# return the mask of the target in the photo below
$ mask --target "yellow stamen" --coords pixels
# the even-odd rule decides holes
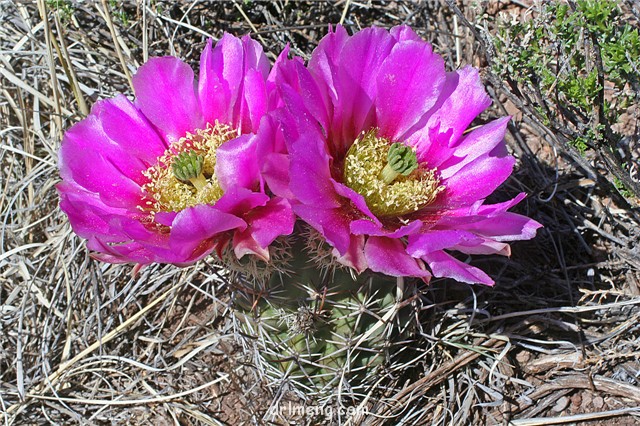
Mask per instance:
[[[351,146],[345,158],[343,173],[344,183],[363,196],[371,212],[380,217],[401,216],[415,212],[433,202],[438,194],[444,189],[435,175],[435,171],[418,164],[415,154],[411,148],[398,143],[392,144],[389,140],[377,136],[377,130],[373,129],[368,132],[362,134]]]
[[[149,212],[152,216],[157,212],[168,212],[179,211],[200,204],[213,204],[223,195],[223,191],[215,175],[216,151],[222,144],[237,136],[237,133],[227,126],[216,122],[214,125],[208,125],[206,129],[200,129],[188,134],[172,145],[158,160],[157,164],[144,171],[143,175],[149,179],[142,187],[151,200],[139,209]]]

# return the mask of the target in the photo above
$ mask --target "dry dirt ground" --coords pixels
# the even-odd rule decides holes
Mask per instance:
[[[499,424],[526,425],[561,424],[640,424],[640,232],[637,208],[617,203],[535,130],[520,121],[521,112],[496,89],[494,106],[479,117],[478,124],[508,112],[515,116],[507,141],[519,161],[515,172],[494,197],[501,200],[523,191],[530,195],[516,209],[544,224],[535,240],[514,244],[511,258],[474,258],[498,282],[494,288],[468,286],[435,279],[428,288],[420,288],[422,335],[414,343],[423,354],[394,387],[363,403],[368,415],[324,419],[269,411],[277,401],[285,405],[290,394],[263,379],[229,313],[230,286],[223,272],[204,261],[192,267],[151,266],[134,275],[131,267],[103,264],[90,259],[82,240],[75,236],[57,205],[57,153],[64,130],[81,119],[96,100],[122,93],[131,95],[130,76],[148,57],[173,54],[195,66],[207,38],[219,38],[224,30],[237,36],[250,33],[264,45],[271,59],[288,43],[295,54],[307,58],[330,24],[341,22],[351,31],[371,25],[386,27],[408,23],[443,55],[450,70],[466,64],[484,67],[483,54],[471,32],[446,4],[438,1],[316,1],[181,1],[0,1],[0,377],[0,421],[5,425],[44,424],[243,424]],[[472,21],[507,10],[524,16],[530,1],[459,2],[466,17]],[[624,130],[637,141],[637,130],[632,113]],[[297,394],[292,403],[305,405],[305,399]]]

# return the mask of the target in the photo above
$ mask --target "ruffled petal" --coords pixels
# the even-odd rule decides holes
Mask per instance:
[[[246,134],[224,143],[216,150],[216,156],[215,175],[220,184],[221,188],[226,191],[230,188],[235,186],[254,190],[258,189],[260,182],[260,177],[258,161],[256,154],[256,145],[257,141],[254,135]]]
[[[437,203],[444,203],[447,208],[456,208],[461,206],[470,205],[478,200],[486,198],[489,195],[510,176],[516,159],[511,156],[507,155],[505,145],[499,145],[489,153],[482,155],[461,168],[458,172],[441,182],[445,187],[444,195],[440,197],[441,202],[436,202],[431,206],[437,206]]]
[[[141,67],[133,77],[133,82],[136,98],[136,104],[148,119],[163,132],[168,141],[172,142],[197,129],[204,128],[204,121],[194,86],[194,74],[190,66],[179,59],[174,57],[152,58]]]
[[[423,225],[422,221],[418,220],[413,221],[394,230],[387,230],[381,225],[366,219],[361,219],[359,220],[355,220],[351,222],[350,229],[353,234],[358,235],[384,236],[390,238],[402,238],[420,231]]]
[[[171,248],[175,251],[177,255],[186,259],[198,253],[198,249],[202,249],[203,243],[221,233],[231,230],[239,229],[241,230],[247,228],[245,221],[234,215],[220,210],[213,206],[207,205],[196,205],[196,206],[185,209],[177,214],[172,227],[169,242]],[[213,244],[205,244],[210,252],[213,248]]]
[[[104,132],[102,123],[96,114],[91,114],[86,118],[75,125],[65,133],[59,153],[59,160],[60,174],[64,181],[73,182],[90,192],[98,194],[103,202],[110,206],[124,208],[135,208],[142,203],[143,194],[140,185],[145,180],[141,172],[147,168],[141,160],[128,154],[126,150],[108,137]]]
[[[393,141],[404,140],[405,133],[416,124],[435,105],[445,80],[444,62],[441,57],[433,53],[431,46],[425,42],[407,41],[395,45],[393,49],[380,68],[377,77],[377,98],[376,103],[377,123],[382,135]]]
[[[506,130],[510,117],[503,117],[484,125],[468,134],[458,145],[455,149],[452,156],[438,165],[441,179],[448,179],[460,171],[463,167],[484,155],[488,154],[499,146],[504,144],[504,138]]]
[[[362,235],[350,235],[350,243],[346,252],[342,256],[335,247],[332,252],[335,257],[336,261],[345,266],[352,268],[358,273],[364,272],[368,267],[366,257],[364,253],[365,237]]]
[[[290,151],[290,178],[292,182],[291,191],[299,202],[321,208],[328,209],[342,206],[332,183],[332,179],[329,167],[330,157],[326,150],[326,146],[321,138],[317,135],[304,135],[293,144]]]
[[[289,202],[281,198],[272,198],[263,206],[257,207],[245,215],[245,219],[249,225],[247,229],[253,238],[263,249],[269,245],[278,237],[282,235],[288,235],[292,233],[295,221],[295,216]]]
[[[349,229],[349,219],[341,208],[329,209],[318,208],[312,205],[296,204],[293,207],[294,211],[299,217],[310,225],[323,235],[329,244],[336,248],[340,256],[344,256],[349,250],[351,246],[351,237]]]
[[[452,278],[458,281],[473,284],[478,284],[493,285],[494,281],[485,273],[481,270],[477,268],[460,261],[443,251],[434,251],[421,257],[429,266],[432,272],[435,277],[445,277]]]
[[[469,232],[454,230],[432,230],[428,232],[409,236],[408,242],[406,250],[411,256],[419,258],[429,253],[462,244],[467,245],[481,244],[484,240]]]
[[[368,237],[364,250],[368,265],[372,271],[383,273],[390,276],[401,277],[411,276],[416,277],[426,277],[430,276],[429,272],[420,267],[419,261],[407,254],[401,240],[383,237]]]

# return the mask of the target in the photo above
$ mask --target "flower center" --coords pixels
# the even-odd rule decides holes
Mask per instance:
[[[159,159],[157,163],[142,173],[149,181],[141,187],[151,199],[141,209],[151,213],[180,211],[186,208],[201,204],[213,204],[223,195],[223,191],[215,175],[216,151],[222,144],[236,137],[237,133],[227,126],[217,122],[213,125],[208,124],[205,129],[197,129],[194,134],[190,133],[173,144]]]
[[[419,164],[415,153],[412,148],[400,143],[392,143],[388,139],[377,137],[377,129],[373,129],[363,134],[352,144],[347,153],[343,173],[344,183],[349,187],[363,196],[371,212],[380,217],[391,216],[400,216],[415,212],[434,201],[438,193],[444,189],[433,171]]]

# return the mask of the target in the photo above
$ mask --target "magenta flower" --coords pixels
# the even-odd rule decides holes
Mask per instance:
[[[256,154],[256,130],[270,103],[269,63],[259,44],[247,37],[241,39],[225,34],[215,47],[208,41],[200,59],[200,76],[195,86],[193,70],[176,57],[152,58],[138,70],[133,79],[136,98],[133,103],[122,95],[96,103],[88,117],[74,126],[65,134],[59,156],[61,182],[58,186],[61,208],[68,216],[74,231],[88,240],[87,247],[95,252],[94,257],[107,262],[170,263],[187,266],[215,250],[222,251],[230,242],[238,258],[250,253],[266,260],[269,256],[268,247],[277,236],[292,232],[294,217],[288,201],[265,194]]]
[[[277,194],[291,199],[295,213],[323,235],[339,261],[361,272],[367,268],[392,276],[450,277],[462,282],[492,284],[493,280],[484,272],[457,259],[450,252],[510,255],[509,241],[533,238],[540,224],[526,217],[506,211],[524,198],[525,193],[503,203],[486,205],[484,200],[511,174],[515,159],[507,153],[503,139],[509,118],[501,118],[465,133],[472,120],[491,104],[476,70],[470,66],[454,72],[445,72],[443,60],[409,28],[404,26],[391,29],[369,28],[351,36],[340,26],[322,39],[306,68],[300,60],[279,60],[274,71],[282,100],[281,108],[265,121],[275,135],[261,142],[265,180]]]

